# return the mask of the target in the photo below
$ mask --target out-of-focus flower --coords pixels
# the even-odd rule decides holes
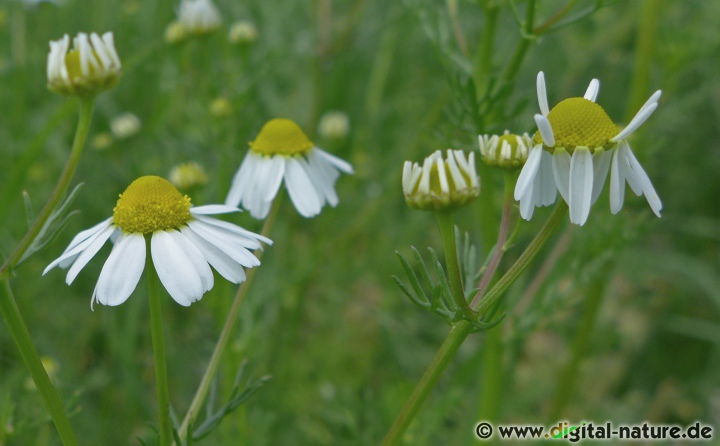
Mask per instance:
[[[170,43],[174,43],[182,40],[192,35],[201,35],[208,34],[216,30],[220,27],[222,20],[220,13],[211,0],[182,0],[177,11],[177,20],[168,25],[165,34],[165,40]]]
[[[530,148],[532,147],[532,141],[526,132],[521,135],[511,134],[506,130],[502,136],[494,135],[479,135],[478,137],[481,155],[482,160],[489,166],[496,166],[507,169],[513,170],[521,166],[526,162]]]
[[[447,158],[443,160],[442,152],[438,150],[425,159],[422,166],[408,161],[404,162],[402,180],[403,192],[407,205],[415,209],[434,211],[451,211],[456,210],[468,204],[478,196],[480,191],[480,184],[475,165],[474,151],[466,158],[463,151],[447,149]]]
[[[252,44],[258,39],[258,30],[253,22],[242,20],[244,21],[238,21],[232,24],[228,33],[228,42],[235,44]]]
[[[135,288],[145,267],[148,247],[159,279],[174,300],[181,305],[188,306],[202,297],[204,293],[213,287],[214,281],[210,265],[222,276],[233,283],[243,282],[246,278],[244,269],[258,266],[261,262],[249,250],[261,249],[261,242],[271,244],[271,240],[232,224],[212,218],[207,215],[237,212],[237,208],[221,205],[191,206],[190,198],[181,194],[174,186],[164,179],[156,176],[144,176],[134,181],[119,198],[112,217],[76,235],[62,255],[48,266],[43,274],[58,266],[69,269],[65,282],[70,285],[85,266],[108,240],[115,236],[114,247],[103,267],[91,301],[114,307],[125,302]]]
[[[102,133],[99,133],[93,136],[91,140],[91,147],[96,150],[101,151],[106,149],[110,147],[113,142],[112,134],[105,132]]]
[[[218,118],[227,116],[231,115],[232,111],[232,106],[229,100],[223,97],[217,97],[211,104],[209,108],[211,115]]]
[[[586,222],[592,205],[596,202],[603,187],[609,170],[611,171],[610,198],[611,213],[616,214],[622,208],[626,181],[637,196],[644,195],[654,213],[659,217],[662,204],[646,173],[631,151],[627,138],[645,122],[657,108],[662,91],[655,92],[641,108],[628,125],[620,132],[601,106],[595,103],[599,89],[599,80],[592,80],[583,98],[570,98],[562,101],[549,111],[544,75],[541,71],[537,78],[538,99],[541,113],[534,115],[538,130],[533,139],[534,146],[519,176],[514,195],[520,202],[521,216],[527,220],[531,218],[535,206],[545,206],[554,203],[556,188],[569,206],[571,223],[582,225]]]
[[[94,95],[115,86],[120,78],[121,62],[116,51],[112,32],[107,32],[101,37],[94,33],[89,34],[79,33],[73,40],[73,49],[70,48],[70,38],[67,34],[60,40],[50,42],[50,50],[47,60],[47,73],[48,89],[63,95],[72,95],[83,96]]]
[[[303,217],[312,217],[320,213],[325,202],[334,207],[339,201],[334,185],[341,172],[352,174],[354,170],[349,163],[326,152],[315,146],[296,123],[287,119],[273,119],[264,125],[254,142],[250,142],[250,149],[234,177],[230,190],[226,199],[226,205],[235,206],[241,205],[249,211],[254,218],[263,219],[268,215],[272,203],[283,181],[295,208]]]
[[[54,358],[47,356],[41,356],[41,362],[51,382],[54,382],[57,376],[60,367],[58,363]],[[24,382],[24,387],[28,390],[38,390],[32,378],[31,377],[27,377]]]
[[[323,114],[319,120],[318,129],[319,135],[323,138],[334,140],[342,140],[348,135],[350,127],[349,118],[346,113],[339,111],[330,111]]]
[[[142,126],[141,120],[134,114],[130,112],[126,112],[112,119],[110,125],[111,132],[114,137],[118,139],[123,139],[128,138],[138,133]]]
[[[198,163],[193,161],[177,165],[171,171],[169,177],[170,182],[179,189],[185,190],[197,186],[206,184],[208,180],[208,176],[202,166]]]

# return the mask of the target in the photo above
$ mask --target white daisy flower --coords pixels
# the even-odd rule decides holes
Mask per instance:
[[[73,39],[73,49],[70,48],[70,37],[66,34],[62,39],[50,42],[50,51],[47,58],[47,80],[49,89],[62,95],[90,95],[114,87],[120,78],[121,62],[115,47],[113,33],[108,31],[100,37],[95,33],[88,34],[80,33]]]
[[[406,202],[410,208],[433,211],[443,211],[459,209],[472,201],[480,194],[480,183],[476,170],[474,152],[470,152],[467,159],[463,151],[447,149],[445,161],[440,150],[435,152],[425,159],[422,166],[417,163],[405,161],[403,168],[402,182],[403,192]]]
[[[142,122],[137,115],[131,112],[127,112],[117,116],[110,121],[110,129],[113,136],[118,139],[125,139],[135,135],[142,129]]]
[[[654,213],[659,217],[662,204],[649,178],[631,151],[627,138],[645,122],[655,110],[661,94],[659,90],[653,94],[624,129],[620,131],[600,105],[595,103],[599,89],[599,80],[592,80],[583,98],[571,98],[562,101],[549,111],[543,72],[539,72],[537,79],[537,92],[541,114],[534,115],[538,130],[533,139],[534,146],[516,184],[514,196],[520,203],[521,216],[527,220],[531,218],[535,206],[546,206],[554,203],[556,188],[569,206],[571,223],[582,225],[586,222],[592,205],[596,202],[603,188],[608,171],[611,171],[610,200],[611,213],[615,214],[622,209],[626,179],[636,196],[644,195]]]
[[[65,281],[69,286],[85,266],[109,239],[115,239],[113,249],[103,267],[90,303],[98,302],[105,305],[115,306],[125,302],[135,288],[142,274],[146,260],[146,243],[161,282],[173,299],[185,307],[201,299],[202,295],[213,287],[214,279],[210,266],[232,283],[241,283],[247,278],[244,269],[258,266],[261,262],[249,251],[263,248],[260,243],[273,244],[269,239],[227,222],[208,217],[208,215],[235,212],[239,209],[223,205],[212,205],[192,207],[188,196],[183,196],[174,186],[164,179],[156,176],[144,176],[134,181],[119,198],[112,217],[76,235],[61,256],[48,265],[43,275],[55,267],[69,268]]]
[[[514,169],[521,166],[526,162],[530,149],[532,146],[532,141],[526,132],[521,135],[512,134],[506,129],[502,136],[494,135],[479,135],[478,138],[481,156],[483,161],[490,166],[497,166],[509,169]]]
[[[320,213],[325,204],[335,207],[339,201],[334,185],[341,172],[352,174],[354,170],[349,163],[314,146],[305,134],[295,122],[287,119],[273,119],[265,124],[254,142],[250,142],[250,149],[234,177],[225,204],[229,206],[241,205],[248,210],[254,218],[263,219],[268,215],[272,203],[283,181],[295,208],[303,217],[312,217]]]

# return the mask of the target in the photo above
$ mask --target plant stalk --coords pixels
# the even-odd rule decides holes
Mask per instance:
[[[464,295],[457,253],[454,222],[454,212],[437,212],[435,213],[440,230],[445,254],[445,261],[449,278],[450,285],[455,305],[468,317],[472,318],[476,317],[473,311],[470,307]]]

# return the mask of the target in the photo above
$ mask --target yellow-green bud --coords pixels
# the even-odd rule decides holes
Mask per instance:
[[[530,148],[532,148],[532,141],[527,132],[521,135],[511,134],[506,130],[503,135],[479,135],[478,137],[481,156],[482,160],[489,166],[495,166],[509,170],[513,170],[524,165],[528,157]]]
[[[438,150],[424,160],[423,165],[406,161],[403,168],[402,184],[404,197],[409,207],[416,209],[434,211],[450,211],[458,209],[468,204],[478,196],[480,191],[479,177],[476,172],[475,161],[473,152],[466,158],[462,151],[448,149],[446,152],[447,156],[443,161],[442,152]]]
[[[208,182],[208,177],[203,167],[198,162],[190,162],[177,165],[171,170],[169,177],[170,182],[179,189],[186,190],[196,186],[204,185]]]
[[[350,127],[349,118],[346,113],[339,111],[330,111],[323,114],[320,119],[318,126],[318,133],[322,138],[334,140],[342,140],[348,135]]]

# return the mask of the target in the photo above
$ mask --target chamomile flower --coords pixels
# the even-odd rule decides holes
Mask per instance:
[[[303,217],[312,217],[320,213],[322,208],[326,203],[334,207],[339,201],[334,185],[341,172],[352,174],[354,170],[349,163],[322,150],[315,146],[295,122],[287,119],[273,119],[264,125],[254,142],[250,142],[250,149],[233,179],[225,204],[229,206],[236,206],[240,205],[249,210],[252,216],[259,219],[266,217],[283,181],[295,208]]]
[[[120,78],[121,62],[116,51],[112,32],[107,32],[101,37],[95,33],[88,34],[80,33],[73,39],[73,47],[70,48],[70,37],[66,34],[62,39],[50,42],[50,51],[47,58],[47,80],[49,89],[63,95],[73,95],[82,96],[95,94],[115,86]]]
[[[599,81],[593,78],[583,98],[564,99],[550,111],[547,100],[544,74],[540,72],[537,78],[537,92],[541,114],[534,115],[538,130],[533,139],[533,147],[518,179],[514,193],[515,199],[520,201],[521,216],[527,220],[531,218],[535,206],[546,206],[555,202],[556,189],[569,206],[571,223],[582,225],[586,222],[592,205],[596,202],[602,190],[610,169],[610,208],[614,215],[622,209],[626,181],[637,196],[644,195],[654,213],[659,217],[662,205],[650,180],[630,149],[627,138],[645,122],[655,110],[661,94],[659,90],[653,94],[621,132],[599,104],[595,103],[599,89]]]
[[[459,209],[472,201],[479,195],[480,189],[479,178],[476,171],[474,153],[471,151],[467,159],[463,151],[447,149],[445,161],[440,150],[436,151],[424,160],[422,165],[408,161],[404,162],[402,178],[403,193],[408,206],[414,209],[434,211],[450,211]]]
[[[174,300],[181,305],[188,306],[213,287],[214,279],[210,266],[232,283],[241,283],[247,278],[243,268],[256,267],[261,263],[249,250],[261,249],[261,242],[272,244],[269,239],[232,224],[212,218],[207,215],[237,212],[237,208],[221,205],[191,206],[190,198],[181,194],[174,186],[164,179],[156,176],[144,176],[134,181],[119,198],[112,217],[76,235],[61,256],[48,265],[43,275],[55,267],[69,268],[65,281],[69,286],[85,266],[109,239],[114,239],[114,246],[102,269],[91,300],[111,307],[125,302],[135,288],[145,267],[146,255],[150,255],[161,282]],[[150,251],[146,253],[146,238]]]
[[[500,167],[513,170],[521,166],[526,162],[532,142],[527,133],[520,135],[512,134],[506,129],[502,136],[494,135],[478,135],[480,151],[482,159],[487,165]]]

